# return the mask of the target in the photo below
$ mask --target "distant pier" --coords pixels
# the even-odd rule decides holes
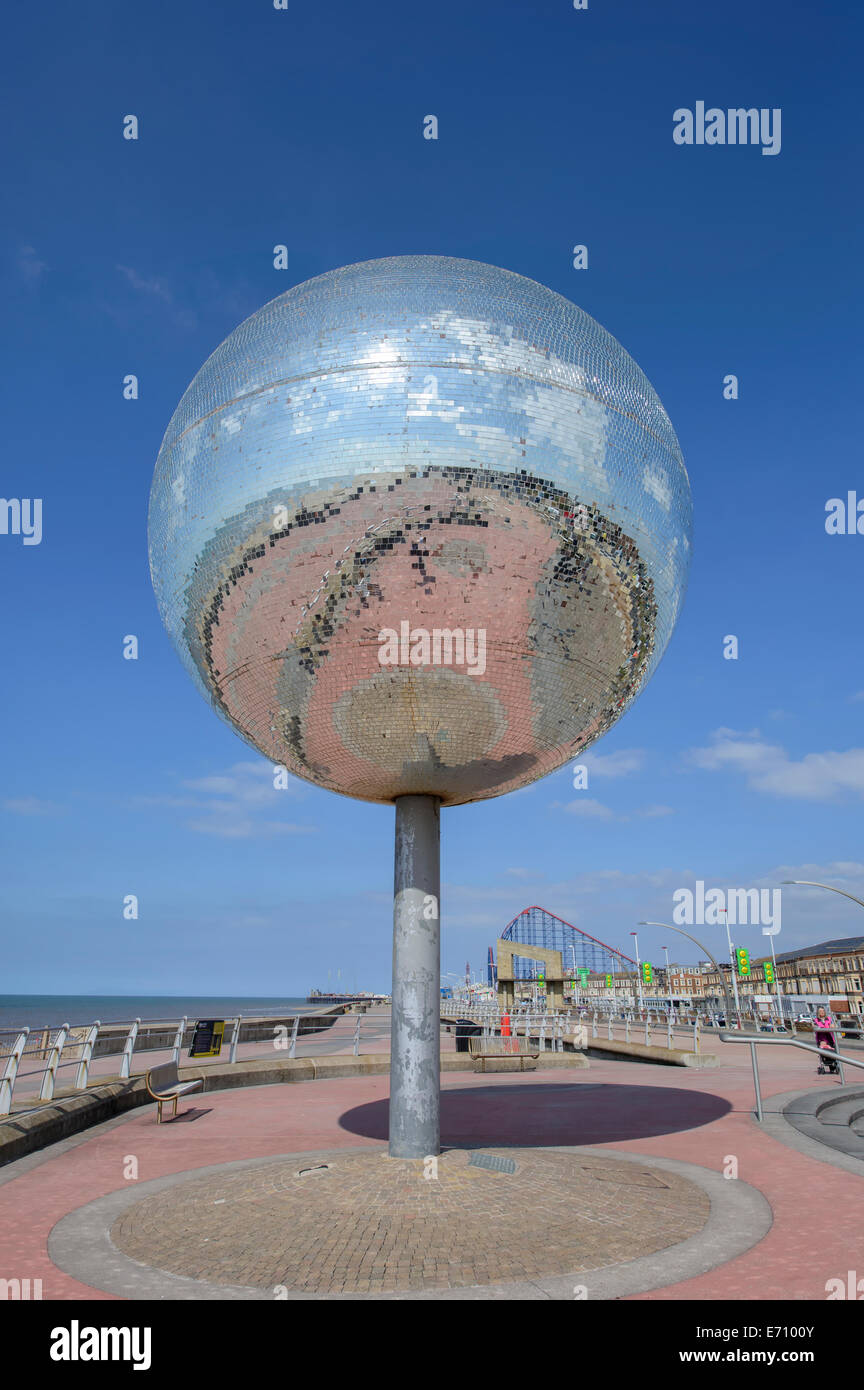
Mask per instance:
[[[390,1003],[389,995],[365,992],[357,993],[343,993],[323,992],[312,990],[307,998],[306,1002],[312,1005],[365,1003],[369,1004],[380,1003]]]

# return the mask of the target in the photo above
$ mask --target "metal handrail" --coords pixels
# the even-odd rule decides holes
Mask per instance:
[[[762,1102],[758,1066],[755,1049],[756,1044],[766,1045],[791,1046],[810,1051],[821,1057],[829,1056],[835,1058],[839,1064],[840,1086],[845,1085],[843,1065],[847,1064],[864,1069],[864,1062],[841,1054],[828,1048],[822,1048],[812,1043],[806,1043],[796,1038],[784,1037],[766,1037],[760,1034],[745,1034],[727,1035],[723,1031],[719,1035],[721,1041],[729,1043],[746,1043],[750,1046],[753,1071],[756,1103],[756,1115],[759,1122],[763,1120]]]
[[[120,1079],[130,1079],[133,1056],[171,1051],[175,1062],[193,1026],[187,1016],[180,1018],[169,1019],[138,1019],[106,1024],[99,1021],[73,1026],[81,1035],[70,1042],[69,1035],[73,1030],[68,1023],[37,1029],[0,1030],[0,1035],[7,1032],[15,1041],[9,1052],[0,1054],[0,1121],[11,1113],[16,1082],[41,1077],[37,1096],[32,1099],[34,1107],[54,1099],[56,1075],[62,1068],[76,1067],[74,1090],[87,1090],[90,1067],[96,1042],[110,1028],[120,1041],[125,1028],[126,1036],[122,1046],[99,1057],[120,1057]],[[301,1021],[308,1020],[311,1025],[305,1033],[310,1039],[320,1032],[339,1033],[339,1024],[350,1030],[356,1056],[359,1051],[360,1020],[376,1017],[368,1013],[324,1014],[287,1011],[280,1017],[294,1022],[294,1037],[290,1057],[295,1055],[294,1046]],[[226,1020],[226,1044],[227,1025],[234,1024],[228,1060],[237,1063],[240,1027],[245,1022],[265,1026],[279,1023],[278,1017],[245,1020],[238,1014]],[[141,1036],[146,1030],[148,1034],[174,1032],[174,1044],[151,1043],[149,1036]],[[20,1062],[41,1059],[41,1065],[22,1071]],[[254,1037],[246,1041],[254,1043],[266,1040]]]

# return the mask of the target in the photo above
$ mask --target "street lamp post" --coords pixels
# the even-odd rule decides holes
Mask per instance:
[[[685,937],[695,944],[708,957],[718,974],[723,989],[726,1002],[726,1016],[728,1021],[732,1013],[731,1002],[727,986],[721,970],[713,956],[702,943],[681,929],[670,924],[648,921],[639,922],[639,926],[654,926],[675,932]]]
[[[665,955],[667,983],[667,991],[669,998],[670,1017],[671,1017],[673,1006],[671,981],[669,961],[669,954],[668,949],[665,945],[661,947]]]
[[[864,908],[864,900],[834,886],[814,881],[790,880],[782,881],[783,886],[814,886],[835,892],[850,899]]]
[[[640,1014],[643,1010],[643,997],[641,977],[641,965],[638,946],[638,934],[633,930],[630,934],[634,939],[637,968],[637,985]]]
[[[728,916],[728,909],[719,909],[724,913],[726,924],[727,939],[734,997],[735,1001],[735,1009],[738,1021],[739,1028],[741,1028],[742,1024],[734,955]]]
[[[771,927],[767,928],[763,927],[762,930],[763,935],[768,936],[770,941],[773,966],[775,992],[777,1000],[778,1021],[783,1024],[783,1015],[782,998],[779,981],[773,937],[779,928]]]
[[[864,907],[864,900],[834,886],[816,881],[794,880],[786,880],[782,882],[783,886],[813,886],[834,892],[851,900],[860,906]],[[772,942],[772,952],[773,950],[773,940]]]

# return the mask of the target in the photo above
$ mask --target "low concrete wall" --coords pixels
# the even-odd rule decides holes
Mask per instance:
[[[719,1061],[715,1054],[699,1053],[657,1046],[648,1046],[639,1043],[598,1038],[588,1038],[587,1053],[600,1058],[622,1058],[659,1064],[683,1066],[700,1069],[718,1067]]]
[[[156,1106],[147,1092],[143,1075],[124,1081],[115,1078],[92,1083],[84,1092],[58,1090],[52,1102],[35,1109],[13,1114],[0,1123],[0,1165],[57,1142],[139,1106],[149,1104]],[[275,1060],[268,1058],[233,1064],[211,1064],[199,1072],[192,1066],[179,1069],[181,1081],[204,1075],[204,1089],[189,1093],[180,1104],[194,1104],[197,1097],[208,1092],[248,1086],[292,1083],[317,1078],[380,1074],[389,1071],[389,1057],[366,1056]]]
[[[0,1121],[0,1166],[145,1104],[155,1105],[146,1089],[143,1075],[123,1081],[116,1078],[102,1079],[89,1085],[86,1091],[57,1090],[53,1101],[36,1109],[16,1112]],[[390,1054],[374,1054],[355,1056],[329,1056],[289,1059],[261,1058],[233,1064],[210,1064],[200,1072],[192,1065],[179,1069],[181,1081],[204,1075],[204,1089],[189,1093],[180,1104],[194,1105],[197,1098],[206,1093],[259,1085],[288,1084],[310,1080],[389,1074]],[[441,1070],[447,1072],[473,1072],[471,1055],[447,1053],[441,1055]],[[588,1065],[583,1058],[574,1055],[549,1053],[539,1060],[540,1068]]]

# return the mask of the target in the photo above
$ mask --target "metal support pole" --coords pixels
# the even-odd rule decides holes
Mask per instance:
[[[79,1090],[86,1089],[88,1080],[90,1064],[93,1050],[101,1023],[98,1019],[89,1029],[81,1046],[79,1063],[76,1073],[75,1087]]]
[[[124,1045],[119,1075],[121,1079],[129,1079],[131,1072],[131,1065],[134,1048],[141,1020],[137,1017],[130,1026]]]
[[[419,795],[396,798],[393,966],[391,1033],[389,1156],[418,1159],[440,1153],[440,993],[440,803],[437,797]]]
[[[756,1047],[754,1043],[749,1044],[751,1055],[756,1103],[756,1117],[760,1123],[763,1119],[762,1103]]]
[[[230,1049],[229,1062],[232,1064],[236,1063],[237,1057],[242,1015],[238,1015],[235,1021]]]
[[[187,1016],[184,1016],[179,1023],[175,1036],[172,1052],[172,1062],[179,1062],[187,1020]]]
[[[70,1029],[70,1025],[66,1023],[61,1026],[57,1034],[44,1072],[40,1090],[40,1100],[51,1100],[54,1094],[56,1072]]]
[[[3,1076],[0,1080],[0,1117],[11,1112],[13,1092],[20,1060],[25,1050],[30,1028],[24,1028],[18,1035],[12,1050],[7,1060]]]

